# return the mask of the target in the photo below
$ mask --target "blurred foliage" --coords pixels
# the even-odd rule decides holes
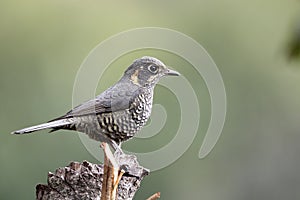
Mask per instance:
[[[293,28],[291,36],[288,43],[288,47],[287,50],[288,56],[290,59],[294,59],[300,56],[300,23],[297,23]]]
[[[13,130],[43,122],[63,114],[72,107],[72,91],[77,71],[83,60],[96,45],[107,38],[122,31],[137,27],[152,26],[171,28],[189,35],[205,47],[218,66],[225,83],[228,101],[227,119],[221,138],[209,156],[200,161],[197,156],[210,117],[209,102],[209,95],[204,84],[198,86],[197,95],[201,100],[201,120],[199,133],[192,145],[180,159],[167,168],[154,172],[145,179],[136,199],[145,199],[157,191],[161,191],[162,199],[221,199],[225,200],[270,199],[299,199],[300,178],[299,169],[300,114],[299,70],[291,67],[300,63],[286,62],[286,53],[282,51],[286,43],[290,39],[293,20],[299,16],[299,2],[295,0],[266,0],[240,1],[236,0],[184,1],[103,1],[47,0],[43,1],[31,0],[26,1],[2,0],[0,4],[0,87],[1,94],[0,133],[0,199],[34,199],[36,183],[46,182],[47,172],[66,165],[72,160],[98,162],[85,149],[75,132],[61,131],[51,134],[45,131],[30,135],[17,137],[8,134]],[[197,79],[199,75],[190,70],[186,62],[164,52],[141,51],[132,53],[116,61],[111,65],[122,66],[122,70],[116,67],[107,72],[105,78],[99,82],[98,92],[102,91],[118,79],[130,61],[145,53],[155,55],[191,79]],[[128,142],[125,147],[143,152],[160,147],[172,138],[171,130],[148,141],[139,139]],[[155,101],[165,103],[162,89],[158,88]],[[172,101],[167,109],[171,109],[178,104]]]

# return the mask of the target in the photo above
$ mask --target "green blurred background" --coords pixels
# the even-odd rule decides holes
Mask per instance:
[[[300,92],[299,88],[300,78],[299,61],[288,59],[286,49],[300,14],[300,2],[295,0],[264,0],[242,1],[238,0],[182,1],[108,1],[76,0],[29,1],[3,0],[0,3],[0,104],[1,108],[0,119],[0,199],[35,199],[35,184],[46,182],[47,173],[67,164],[71,161],[87,160],[95,163],[99,162],[87,152],[76,133],[65,131],[49,134],[45,131],[35,134],[23,136],[15,136],[8,134],[13,130],[43,122],[63,114],[72,107],[72,91],[77,71],[86,56],[98,43],[115,34],[133,28],[151,26],[170,28],[187,34],[205,47],[218,66],[224,80],[228,101],[228,109],[226,122],[221,138],[209,156],[202,160],[198,160],[198,152],[210,117],[209,98],[205,85],[199,86],[198,96],[201,101],[202,121],[198,135],[192,145],[184,155],[169,167],[154,172],[144,180],[135,199],[145,199],[157,191],[162,192],[162,199],[205,199],[209,200],[300,199],[300,122]],[[147,53],[157,56],[170,65],[174,66],[188,78],[192,78],[193,72],[179,66],[185,62],[171,60],[172,56],[165,52],[153,51],[132,53],[124,59],[113,63],[123,69],[113,68],[107,71],[106,81],[99,82],[98,93],[120,78],[122,72],[133,59]],[[172,128],[165,133],[145,141],[140,139],[128,142],[125,146],[130,149],[142,152],[160,146],[172,139]],[[158,87],[155,102],[168,103],[163,97],[164,90]],[[171,101],[170,109],[178,104]]]

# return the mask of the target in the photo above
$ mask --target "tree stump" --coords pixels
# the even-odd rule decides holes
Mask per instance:
[[[86,161],[81,162],[83,163],[75,162],[71,162],[68,166],[61,168],[56,169],[54,173],[48,172],[48,184],[38,184],[36,187],[36,200],[72,200],[76,199],[81,200],[101,199],[101,194],[103,178],[103,170],[104,168],[102,164],[93,164]],[[142,173],[134,173],[134,175],[127,172],[123,175],[118,185],[117,195],[116,200],[131,200],[134,196],[140,186],[141,182],[145,176],[150,172],[143,168]]]

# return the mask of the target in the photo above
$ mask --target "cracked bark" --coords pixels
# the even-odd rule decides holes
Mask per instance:
[[[68,166],[61,168],[56,169],[54,173],[49,172],[48,177],[47,184],[38,184],[36,187],[36,199],[39,200],[70,200],[79,199],[77,200],[97,199],[101,200],[101,194],[103,178],[103,169],[104,169],[102,164],[93,164],[86,161],[81,162],[83,163],[75,162],[71,162]],[[146,175],[148,175],[148,170],[143,169],[142,173],[134,173],[134,175],[127,172],[123,175],[118,185],[117,195],[116,200],[128,200],[132,199],[138,189],[139,189],[141,182]]]

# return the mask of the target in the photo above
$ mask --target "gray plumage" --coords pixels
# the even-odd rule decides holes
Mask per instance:
[[[51,121],[50,122],[12,132],[14,134],[25,134],[44,129],[52,129],[51,132],[61,129],[74,130],[85,133],[91,138],[98,141],[107,142],[111,144],[118,144],[133,137],[145,124],[150,116],[152,107],[153,97],[153,90],[160,78],[166,75],[179,75],[179,73],[169,69],[160,61],[155,58],[146,56],[134,61],[128,68],[121,79],[114,85],[96,97],[96,98],[86,102],[76,107],[64,115]]]

